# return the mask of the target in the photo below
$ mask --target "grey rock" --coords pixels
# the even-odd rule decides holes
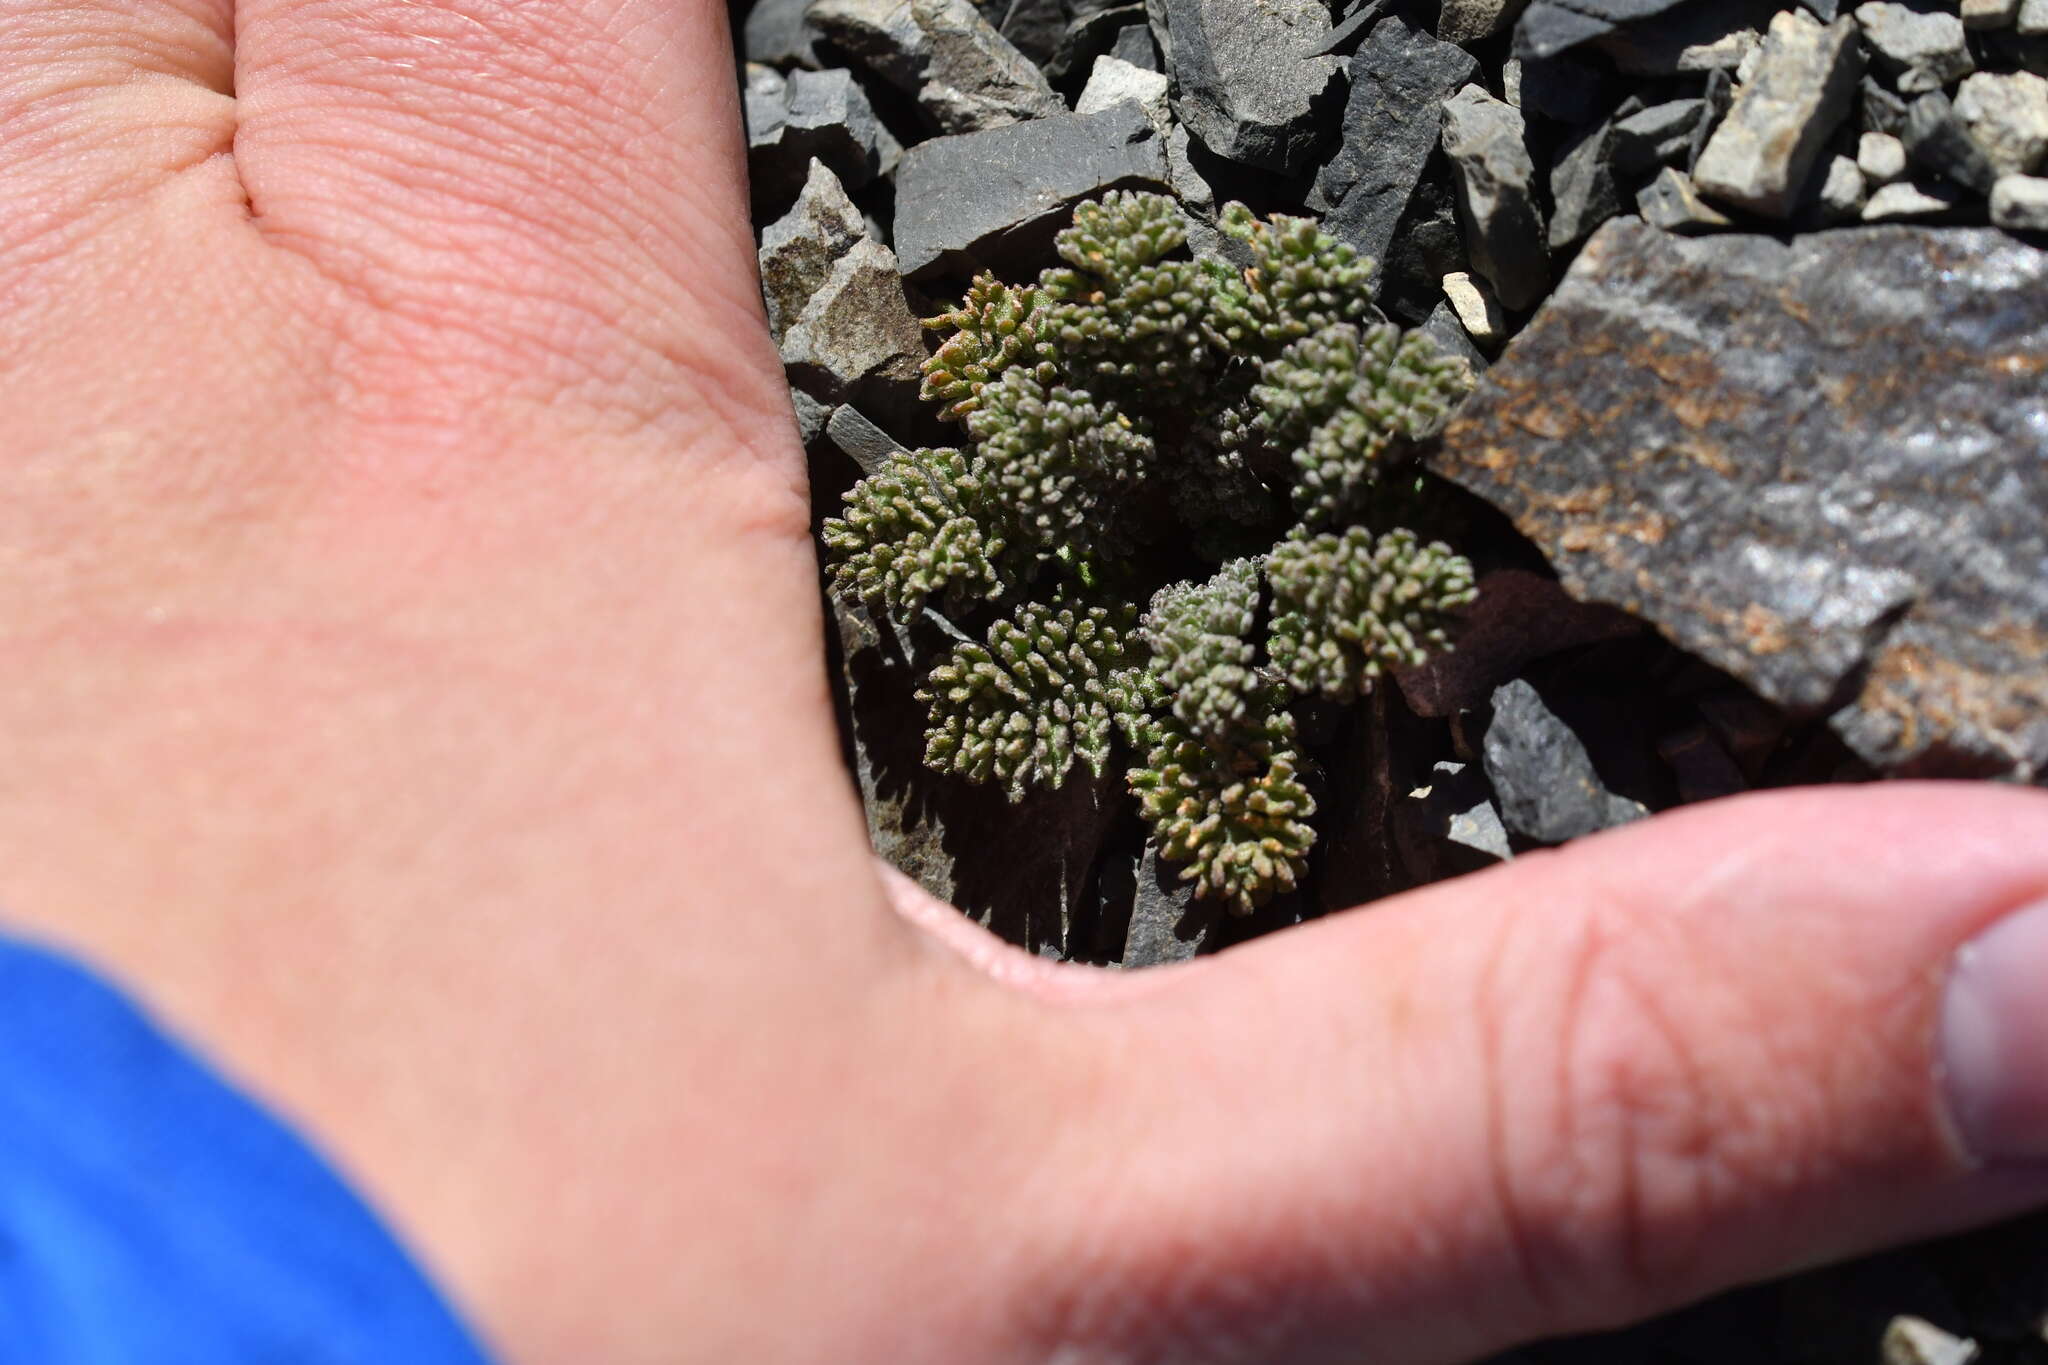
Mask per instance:
[[[1994,186],[1990,202],[1991,221],[1996,225],[2009,230],[2048,233],[2048,178],[2017,175],[2002,177]]]
[[[1494,715],[1483,744],[1483,765],[1499,801],[1500,819],[1509,831],[1539,844],[1554,845],[1646,817],[1649,812],[1642,804],[1610,792],[1601,782],[1585,746],[1574,732],[1546,707],[1533,685],[1519,680],[1504,685],[1493,694]]]
[[[1858,145],[1857,163],[1868,185],[1879,187],[1893,183],[1905,177],[1907,166],[1907,155],[1903,142],[1895,136],[1886,133],[1868,132],[1861,135]]]
[[[1479,64],[1468,52],[1441,41],[1396,16],[1379,20],[1349,63],[1350,90],[1343,116],[1341,148],[1320,172],[1316,186],[1331,206],[1326,215],[1326,229],[1367,257],[1385,263],[1402,217],[1408,212],[1440,146],[1442,102],[1478,76]]]
[[[1390,0],[1363,0],[1362,4],[1356,4],[1333,26],[1328,35],[1311,55],[1348,55],[1356,49],[1359,41],[1379,20]]]
[[[1480,579],[1478,600],[1463,612],[1455,649],[1431,656],[1424,664],[1395,672],[1395,679],[1410,708],[1421,717],[1447,717],[1482,705],[1497,688],[1519,675],[1528,664],[1565,649],[1642,634],[1643,623],[1611,606],[1577,601],[1555,580],[1520,568],[1490,571]]]
[[[1534,0],[1522,17],[1515,31],[1515,52],[1526,59],[1548,57],[1603,36],[1624,25],[1656,18],[1685,4],[1690,0]]]
[[[894,169],[901,154],[900,144],[882,123],[851,72],[842,69],[819,72],[794,70],[777,86],[766,77],[750,80],[742,98],[749,143],[750,188],[758,219],[779,212],[801,190],[814,159],[822,161],[845,185],[858,189]]]
[[[1998,175],[2030,174],[2048,158],[2048,80],[2029,71],[2006,74],[1975,73],[1964,80],[1954,100],[1954,114]]]
[[[1646,175],[1659,166],[1685,164],[1710,110],[1705,98],[1688,98],[1662,102],[1616,120],[1613,126],[1614,142],[1612,152],[1615,169],[1624,176]]]
[[[742,47],[746,60],[781,67],[795,66],[814,69],[820,65],[814,46],[817,34],[806,21],[805,13],[809,0],[757,0],[747,12],[742,34]]]
[[[1830,163],[1818,192],[1818,208],[1822,221],[1831,224],[1847,222],[1858,218],[1868,198],[1869,190],[1855,160],[1845,156],[1835,156]]]
[[[1036,65],[992,26],[968,0],[812,0],[807,13],[809,23],[840,49],[883,80],[914,97],[935,128],[948,133],[982,130],[1064,113],[1065,105]]]
[[[1545,221],[1536,194],[1536,170],[1527,145],[1523,114],[1475,85],[1468,85],[1443,104],[1443,148],[1458,175],[1460,217],[1473,267],[1490,281],[1503,305],[1518,311],[1540,301],[1550,283]]]
[[[1937,92],[1921,96],[1910,108],[1901,137],[1911,162],[1924,170],[1987,196],[1999,172],[1963,123],[1946,94]]]
[[[792,406],[796,419],[800,442],[808,451],[824,433],[835,409],[821,402],[803,390],[792,387],[790,391]]]
[[[2016,32],[2022,36],[2037,36],[2048,35],[2048,0],[2023,0],[2015,24]]]
[[[1110,52],[1127,31],[1135,27],[1145,33],[1149,49],[1137,49],[1148,59],[1132,63],[1154,70],[1167,70],[1145,25],[1146,11],[1143,4],[1128,4],[1105,10],[1079,14],[1069,22],[1054,55],[1043,67],[1045,75],[1053,82],[1065,82],[1073,72],[1091,70],[1095,58]]]
[[[1509,101],[1527,114],[1541,116],[1566,127],[1576,128],[1597,121],[1610,100],[1609,79],[1600,67],[1571,53],[1547,58],[1522,58],[1516,100]]]
[[[864,475],[877,473],[891,456],[904,448],[903,443],[890,436],[878,425],[851,404],[844,404],[832,410],[824,428],[827,438],[860,467]]]
[[[1484,39],[1504,30],[1515,21],[1527,6],[1529,0],[1443,0],[1437,27],[1437,36],[1444,41],[1462,44]]]
[[[1896,136],[1903,130],[1909,106],[1906,100],[1883,86],[1875,77],[1866,76],[1860,84],[1858,95],[1859,126],[1862,131],[1881,132]]]
[[[1321,131],[1317,108],[1342,64],[1334,57],[1312,55],[1331,32],[1329,12],[1319,0],[1165,0],[1173,75],[1177,86],[1175,114],[1208,149],[1231,161],[1289,175],[1308,166]]]
[[[1075,113],[1082,115],[1097,113],[1127,100],[1136,102],[1158,129],[1166,132],[1170,121],[1168,99],[1169,79],[1162,73],[1146,70],[1106,54],[1097,58],[1086,85],[1076,100]]]
[[[1991,229],[1854,228],[1785,241],[1741,233],[1682,239],[1624,220],[1606,226],[1446,433],[1434,467],[1502,508],[1546,553],[1575,597],[1620,605],[1779,706],[1824,714],[1862,760],[1888,771],[2048,776],[2048,575],[2048,424],[2038,363],[2048,352],[2048,252]]]
[[[1941,90],[1974,70],[1963,23],[1957,12],[1915,9],[1894,0],[1874,0],[1857,6],[1853,12],[1880,70],[1894,77],[1897,90],[1908,96]]]
[[[1898,181],[1882,187],[1871,194],[1862,211],[1862,220],[1867,223],[1946,220],[1968,201],[1965,192],[1947,181],[1935,180]]]
[[[1551,209],[1548,226],[1548,245],[1553,252],[1568,252],[1606,221],[1623,212],[1624,198],[1616,179],[1615,124],[1610,121],[1584,131],[1567,149],[1550,171]]]
[[[1438,305],[1419,328],[1434,341],[1440,350],[1463,359],[1471,368],[1475,376],[1484,375],[1489,365],[1489,359],[1476,345],[1449,302]]]
[[[1720,230],[1732,226],[1732,219],[1704,200],[1688,175],[1668,166],[1640,192],[1637,199],[1637,210],[1647,222],[1664,231],[1683,234]]]
[[[1004,38],[1041,69],[1055,56],[1065,36],[1069,21],[1066,5],[1060,0],[1010,0],[1000,19],[991,17],[990,21]]]
[[[979,132],[931,139],[906,151],[897,173],[896,249],[907,275],[1003,267],[1002,275],[1043,248],[1075,202],[1117,186],[1170,188],[1162,138],[1138,105],[1124,102],[1094,115],[1067,114]]]
[[[864,220],[832,171],[821,161],[811,161],[807,180],[788,214],[764,227],[757,259],[770,331],[778,346],[839,261],[867,234]]]
[[[1177,867],[1161,862],[1156,848],[1147,845],[1138,866],[1135,891],[1125,943],[1119,960],[1126,970],[1188,961],[1199,953],[1215,920],[1214,912],[1195,899],[1190,884],[1179,880]]]
[[[1717,69],[1733,71],[1761,44],[1761,31],[1782,7],[1780,0],[1718,0],[1710,4],[1693,4],[1673,11],[1652,23],[1621,27],[1595,40],[1593,46],[1626,75],[1662,78]]]
[[[1108,54],[1146,71],[1162,71],[1161,56],[1148,28],[1141,24],[1129,24],[1119,27]]]
[[[1960,17],[1967,29],[1994,29],[2014,25],[2019,12],[2019,0],[1962,0]]]
[[[1441,301],[1441,281],[1448,275],[1472,270],[1459,217],[1457,186],[1446,160],[1439,153],[1396,226],[1376,281],[1379,305],[1390,317],[1407,325],[1420,324]]]
[[[1415,788],[1395,814],[1407,844],[1435,841],[1465,852],[1462,867],[1427,869],[1451,873],[1468,871],[1511,859],[1515,854],[1484,772],[1475,765],[1445,760],[1435,763],[1425,786]],[[1419,858],[1411,855],[1408,862],[1426,867],[1431,860],[1426,849]]]
[[[1732,110],[1711,137],[1693,172],[1695,182],[1707,196],[1767,217],[1788,218],[1830,137],[1848,112],[1861,67],[1855,25],[1846,19],[1827,27],[1804,15],[1787,12],[1773,19],[1755,76],[1738,91]]]
[[[921,327],[908,308],[893,252],[867,236],[865,223],[829,170],[814,160],[812,172],[790,213],[765,229],[758,259],[769,323],[791,382],[828,405],[859,399],[894,413],[913,406],[924,353]]]

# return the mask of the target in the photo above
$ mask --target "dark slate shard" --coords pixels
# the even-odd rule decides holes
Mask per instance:
[[[1443,104],[1442,146],[1457,174],[1459,211],[1471,264],[1493,287],[1502,304],[1513,311],[1530,307],[1542,299],[1550,284],[1545,216],[1537,195],[1537,172],[1527,145],[1526,126],[1521,112],[1476,86],[1467,86]]]
[[[807,10],[808,23],[852,60],[915,99],[932,126],[946,133],[975,131],[1058,114],[1067,108],[1035,64],[990,24],[968,0],[812,0]]]
[[[1180,880],[1177,866],[1162,862],[1155,847],[1147,845],[1140,860],[1135,879],[1135,890],[1124,947],[1119,962],[1128,970],[1182,962],[1197,956],[1217,918],[1214,903],[1197,900],[1191,884]]]
[[[1131,4],[1072,18],[1054,55],[1044,68],[1049,81],[1064,81],[1071,73],[1091,71],[1097,57],[1108,53],[1126,29],[1135,26],[1144,26],[1146,14],[1143,5]],[[1155,54],[1152,65],[1146,69],[1160,70],[1164,67]]]
[[[1954,110],[1948,95],[1937,92],[1924,95],[1911,104],[1900,136],[1914,165],[1985,196],[1989,194],[1999,173]]]
[[[1618,173],[1630,177],[1651,173],[1660,166],[1689,164],[1691,152],[1708,112],[1708,101],[1702,97],[1667,101],[1618,118],[1614,124],[1613,162]]]
[[[812,160],[822,161],[845,186],[858,189],[893,169],[901,152],[900,144],[882,123],[851,72],[842,69],[819,72],[800,70],[790,72],[779,94],[771,93],[766,80],[750,84],[742,99],[748,134],[750,191],[757,221],[780,214],[803,188]]]
[[[1688,175],[1673,168],[1665,168],[1637,196],[1637,209],[1643,218],[1660,229],[1676,233],[1694,233],[1718,230],[1732,226],[1732,219],[1702,198]]]
[[[1342,144],[1318,176],[1317,188],[1329,206],[1325,228],[1365,256],[1384,263],[1400,225],[1432,167],[1439,147],[1442,102],[1479,75],[1478,62],[1468,53],[1392,16],[1379,21],[1349,63],[1350,92],[1342,121]],[[1447,176],[1448,165],[1438,160],[1435,166]]]
[[[1745,45],[1753,40],[1740,36],[1762,30],[1783,7],[1782,0],[1715,0],[1682,7],[1654,23],[1619,28],[1597,39],[1593,46],[1622,72],[1636,77],[1667,78],[1698,70],[1701,60],[1735,61]],[[1709,49],[1721,55],[1706,59]]]
[[[800,441],[807,451],[813,448],[824,434],[835,409],[813,397],[802,389],[791,387],[790,394]]]
[[[1062,0],[1010,0],[1000,21],[995,24],[998,32],[1029,59],[1042,68],[1053,58],[1063,40],[1069,19]]]
[[[1157,72],[1163,70],[1160,54],[1148,26],[1139,23],[1124,25],[1118,28],[1107,53],[1142,69]]]
[[[814,46],[817,34],[807,23],[805,13],[809,0],[757,0],[747,12],[742,37],[745,60],[783,68],[798,67],[816,69],[820,64]]]
[[[1865,76],[1859,85],[1858,98],[1859,127],[1862,132],[1879,132],[1895,136],[1903,133],[1909,107],[1907,101],[1881,84],[1875,77]]]
[[[1859,758],[1888,772],[2048,776],[2048,427],[2042,356],[2048,356],[2048,252],[1994,231],[1872,226],[1792,239],[1736,234],[1681,239],[1624,219],[1596,234],[1563,284],[1455,421],[1434,461],[1439,471],[1499,505],[1546,553],[1575,597],[1618,604],[1773,702],[1808,714],[1825,713]]]
[[[1690,0],[1534,0],[1516,27],[1515,52],[1525,58],[1546,58],[1612,32],[1618,27],[1654,18],[1687,4]]]
[[[1624,197],[1616,176],[1616,124],[1612,120],[1587,130],[1567,146],[1550,173],[1551,210],[1547,240],[1552,251],[1566,253],[1588,237],[1596,228],[1623,211]]]
[[[1429,316],[1443,299],[1443,277],[1470,269],[1463,232],[1457,216],[1456,187],[1446,159],[1438,153],[1398,222],[1381,262],[1376,284],[1379,305],[1392,317],[1408,325],[1417,325]]]
[[[1500,819],[1510,832],[1541,845],[1554,845],[1644,818],[1650,812],[1639,803],[1609,791],[1602,783],[1586,748],[1577,735],[1546,706],[1534,687],[1517,679],[1493,693],[1494,714],[1483,743],[1483,764],[1497,799]]]
[[[880,470],[891,455],[903,449],[903,445],[851,404],[844,404],[833,410],[825,424],[825,433],[835,446],[858,464],[864,474],[873,474]]]
[[[1253,167],[1289,175],[1307,167],[1324,128],[1317,114],[1341,64],[1335,57],[1312,56],[1332,29],[1328,8],[1319,0],[1164,0],[1173,72],[1177,85],[1174,112],[1193,135],[1218,156]]]
[[[1384,11],[1388,0],[1365,0],[1337,23],[1328,36],[1312,55],[1332,55],[1354,50],[1354,44],[1376,24]]]
[[[1433,340],[1441,351],[1465,360],[1475,377],[1485,373],[1490,363],[1487,357],[1475,344],[1448,302],[1439,302],[1419,328]],[[1432,714],[1418,709],[1418,714]]]
[[[1136,102],[1126,102],[1091,116],[1068,114],[979,132],[932,139],[914,146],[904,156],[896,176],[895,244],[903,272],[913,276],[991,268],[1006,279],[1031,269],[1075,202],[1116,187],[1170,188],[1162,138]]]
[[[1517,106],[1529,115],[1538,116],[1574,129],[1595,121],[1610,101],[1610,78],[1599,68],[1568,54],[1550,58],[1522,60]]]

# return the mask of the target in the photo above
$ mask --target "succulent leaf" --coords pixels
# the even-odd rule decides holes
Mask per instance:
[[[1007,546],[1002,536],[984,523],[988,485],[977,463],[952,447],[895,452],[880,470],[859,482],[847,493],[844,516],[827,520],[823,529],[835,591],[907,624],[934,597],[955,602],[998,597],[1012,582],[1000,563]]]
[[[1290,537],[1273,550],[1266,565],[1276,612],[1268,645],[1271,661],[1292,689],[1342,701],[1359,695],[1387,670],[1416,665],[1449,646],[1453,614],[1477,597],[1471,562],[1440,543],[1422,544],[1411,531],[1396,530],[1376,539],[1365,528],[1353,527],[1341,534]]]

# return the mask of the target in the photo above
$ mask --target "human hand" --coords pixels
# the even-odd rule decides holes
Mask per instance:
[[[724,11],[701,0],[0,0],[0,736],[0,897],[12,924],[96,958],[314,1136],[384,1209],[508,1361],[1434,1361],[1645,1313],[1733,1282],[2013,1212],[2045,1197],[2048,913],[2012,914],[2048,896],[2048,801],[2034,793],[1926,786],[1756,797],[1662,819],[1176,968],[1127,977],[1044,967],[874,872],[831,730],[801,458],[755,292]]]

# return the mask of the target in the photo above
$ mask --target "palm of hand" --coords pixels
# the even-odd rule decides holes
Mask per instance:
[[[1021,961],[871,869],[830,729],[800,459],[755,295],[722,12],[699,1],[0,0],[0,620],[6,621],[0,899],[19,926],[93,954],[315,1133],[388,1211],[512,1360],[1451,1360],[1521,1336],[1621,1318],[1755,1273],[2014,1208],[2039,1182],[1966,1175],[1930,1080],[1942,965],[1958,944],[2048,884],[2038,798],[1928,789],[1741,802],[1621,834],[1150,978],[1098,978]]]

